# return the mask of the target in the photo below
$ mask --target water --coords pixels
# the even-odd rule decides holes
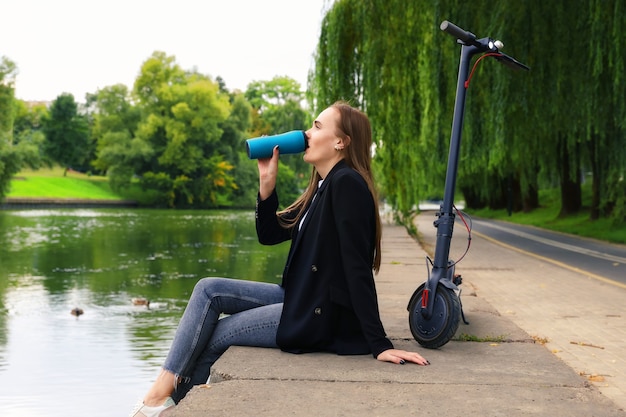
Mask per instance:
[[[225,276],[277,283],[288,251],[286,244],[270,247],[258,245],[254,229],[254,214],[250,211],[181,211],[116,209],[76,210],[44,210],[0,211],[0,416],[17,417],[127,416],[134,405],[144,394],[158,373],[187,300],[197,280],[206,276]],[[142,297],[150,300],[150,307],[132,305],[132,297]],[[85,313],[77,318],[69,313],[76,306]]]

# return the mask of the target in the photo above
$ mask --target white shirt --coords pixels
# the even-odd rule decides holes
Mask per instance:
[[[307,210],[300,220],[298,229],[300,232],[303,223],[308,214],[308,210],[309,212],[308,208]],[[322,178],[318,183],[318,191],[321,186],[324,180]],[[317,192],[316,192],[311,202],[311,206],[317,195]],[[309,208],[310,210],[310,205]]]

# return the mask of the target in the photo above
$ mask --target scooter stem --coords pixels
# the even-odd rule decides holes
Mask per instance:
[[[474,46],[463,45],[461,49],[461,55],[459,67],[450,143],[443,202],[438,215],[439,219],[436,223],[437,231],[437,238],[435,252],[434,267],[447,269],[448,262],[455,215],[453,211],[454,200],[462,131],[464,118],[466,95],[466,90],[465,83],[469,75],[471,57],[479,52],[479,49]]]
[[[426,295],[423,299],[421,314],[428,319],[432,316],[434,302],[428,302],[429,299],[434,300],[439,282],[453,290],[457,288],[448,272],[450,247],[454,226],[455,214],[453,210],[458,164],[465,108],[466,92],[465,83],[469,75],[471,57],[483,50],[473,45],[462,44],[461,51],[451,135],[443,201],[434,224],[437,229],[433,268],[430,276],[425,285],[424,291]]]

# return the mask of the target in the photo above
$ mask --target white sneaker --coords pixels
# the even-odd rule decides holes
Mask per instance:
[[[169,413],[163,413],[167,410],[171,410],[175,407],[175,403],[170,396],[162,406],[147,406],[143,404],[143,401],[139,401],[139,402],[131,413],[129,417],[166,417],[164,416]]]

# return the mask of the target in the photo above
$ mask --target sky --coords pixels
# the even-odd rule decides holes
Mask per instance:
[[[51,101],[63,93],[72,93],[77,102],[84,102],[85,94],[119,83],[131,88],[144,62],[157,50],[175,58],[178,65],[185,70],[194,69],[213,78],[221,76],[229,90],[245,90],[249,82],[285,76],[295,79],[305,90],[308,71],[313,65],[313,55],[317,46],[322,16],[333,0],[219,0],[0,0],[0,54],[16,64],[18,71],[15,83],[15,97],[28,101]]]

